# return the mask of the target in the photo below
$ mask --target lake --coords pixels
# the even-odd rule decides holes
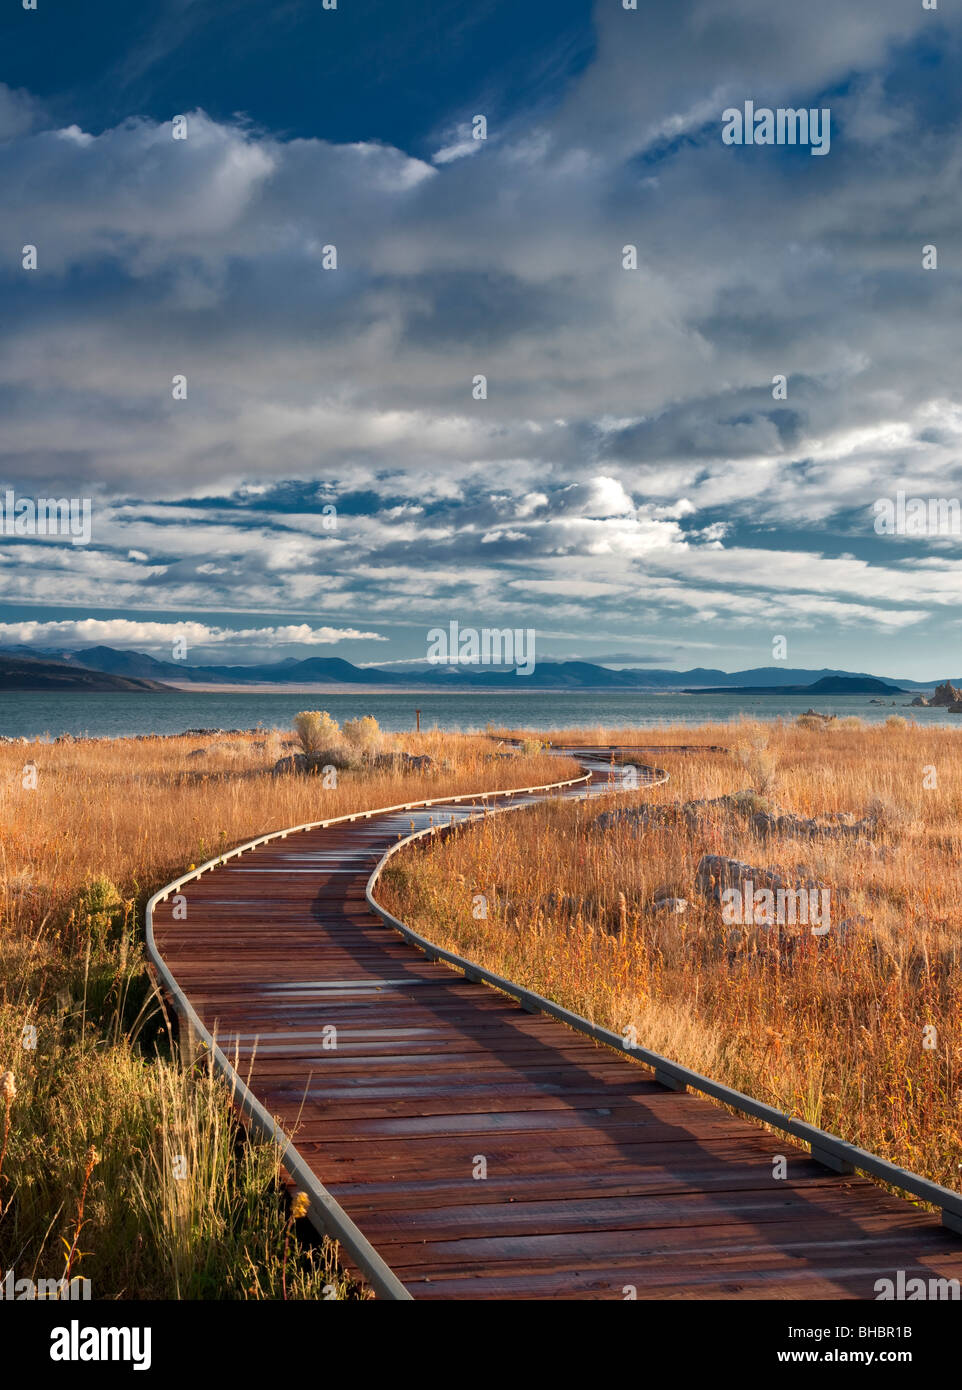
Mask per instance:
[[[421,709],[421,729],[480,730],[490,721],[499,726],[545,729],[598,725],[635,727],[642,730],[672,723],[694,724],[731,721],[743,715],[756,719],[793,718],[810,707],[827,714],[852,715],[877,723],[896,712],[926,725],[933,724],[962,728],[962,716],[948,714],[945,709],[907,708],[911,695],[900,695],[884,705],[870,705],[868,696],[817,697],[768,695],[685,696],[677,693],[595,692],[460,692],[390,693],[214,692],[180,693],[0,692],[0,734],[38,738],[63,734],[116,737],[143,734],[173,734],[192,728],[288,728],[298,710],[323,708],[338,720],[371,713],[388,732],[414,728],[416,707]]]

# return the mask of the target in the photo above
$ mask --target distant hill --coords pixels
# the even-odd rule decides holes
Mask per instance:
[[[144,653],[97,646],[91,648],[50,652],[59,660],[110,673],[132,677],[208,684],[319,683],[335,682],[349,684],[411,684],[413,677],[395,672],[357,667],[340,658],[288,659],[276,662],[245,665],[193,665],[186,662],[159,660]]]
[[[509,689],[681,691],[688,693],[895,693],[932,691],[937,683],[903,679],[889,684],[872,675],[825,668],[814,670],[773,666],[730,672],[712,668],[694,668],[683,672],[664,668],[619,668],[581,661],[539,661],[531,676],[517,676],[512,668],[465,666],[440,667],[421,662],[400,668],[361,667],[338,657],[315,657],[240,665],[199,665],[155,658],[144,653],[101,645],[76,649],[7,648],[8,655],[52,660],[76,668],[84,668],[137,681],[234,685],[257,684],[296,685],[317,684],[436,689]],[[834,680],[861,683],[834,688],[820,683]],[[946,677],[954,685],[962,684],[962,677]]]
[[[870,677],[829,676],[807,685],[721,687],[713,689],[700,689],[685,690],[686,694],[788,694],[808,696],[826,695],[891,694],[905,694],[910,692],[898,686]]]
[[[52,691],[123,692],[146,691],[179,693],[172,687],[153,680],[128,678],[82,667],[76,663],[0,653],[0,690],[13,691]]]

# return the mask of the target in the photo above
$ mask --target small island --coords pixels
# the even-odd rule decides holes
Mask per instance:
[[[776,695],[893,695],[910,693],[903,688],[876,678],[829,676],[810,684],[803,685],[690,688],[685,690],[684,694],[705,695],[771,694]]]

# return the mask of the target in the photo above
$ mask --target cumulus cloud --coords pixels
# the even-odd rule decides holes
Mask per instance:
[[[256,628],[236,628],[216,627],[190,620],[178,623],[128,620],[119,618],[106,620],[88,619],[54,621],[34,620],[0,623],[0,642],[43,645],[58,644],[110,645],[120,648],[167,649],[176,641],[184,641],[191,647],[207,648],[223,645],[253,644],[268,648],[294,646],[325,646],[347,640],[386,641],[379,633],[329,627],[312,628],[309,624],[293,624]]]
[[[766,0],[679,0],[671,6],[595,7],[596,54],[554,110],[513,111],[485,142],[471,140],[462,116],[446,120],[430,162],[382,142],[297,139],[189,111],[187,139],[138,114],[110,129],[54,128],[30,94],[0,89],[0,228],[7,246],[37,245],[37,272],[8,260],[0,276],[7,306],[0,379],[6,409],[0,468],[11,485],[89,492],[95,502],[94,544],[79,554],[51,544],[0,550],[0,596],[5,602],[330,616],[357,624],[452,605],[519,617],[530,610],[591,635],[602,618],[626,636],[644,605],[650,628],[722,614],[733,626],[789,616],[827,640],[842,626],[897,630],[944,617],[955,575],[952,539],[881,548],[871,530],[871,501],[902,486],[914,494],[962,492],[957,185],[962,143],[958,91],[947,83],[941,120],[930,118],[925,41],[958,71],[959,45],[938,16],[896,0],[840,9],[834,0],[775,7]],[[720,111],[747,98],[773,105],[830,105],[834,123],[831,156],[816,160],[721,144]],[[284,493],[321,479],[333,500],[355,499],[327,535],[317,506]],[[921,247],[938,241],[939,272],[922,270]],[[950,557],[945,571],[924,565],[934,548]],[[623,269],[624,245],[637,246],[637,270]],[[186,401],[170,394],[176,373],[187,377]],[[787,377],[787,399],[772,394],[777,375]]]

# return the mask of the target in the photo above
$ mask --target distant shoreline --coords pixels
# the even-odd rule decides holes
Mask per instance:
[[[496,695],[530,695],[539,694],[584,696],[594,694],[638,694],[656,696],[678,696],[686,692],[662,689],[644,690],[631,687],[575,687],[565,688],[532,686],[527,683],[504,687],[452,686],[448,687],[420,686],[404,687],[392,685],[333,683],[292,683],[231,684],[169,681],[172,688],[183,692],[202,693],[294,694],[298,693],[359,695],[363,694],[420,696],[426,698],[449,694],[461,696],[475,695],[480,698]]]

